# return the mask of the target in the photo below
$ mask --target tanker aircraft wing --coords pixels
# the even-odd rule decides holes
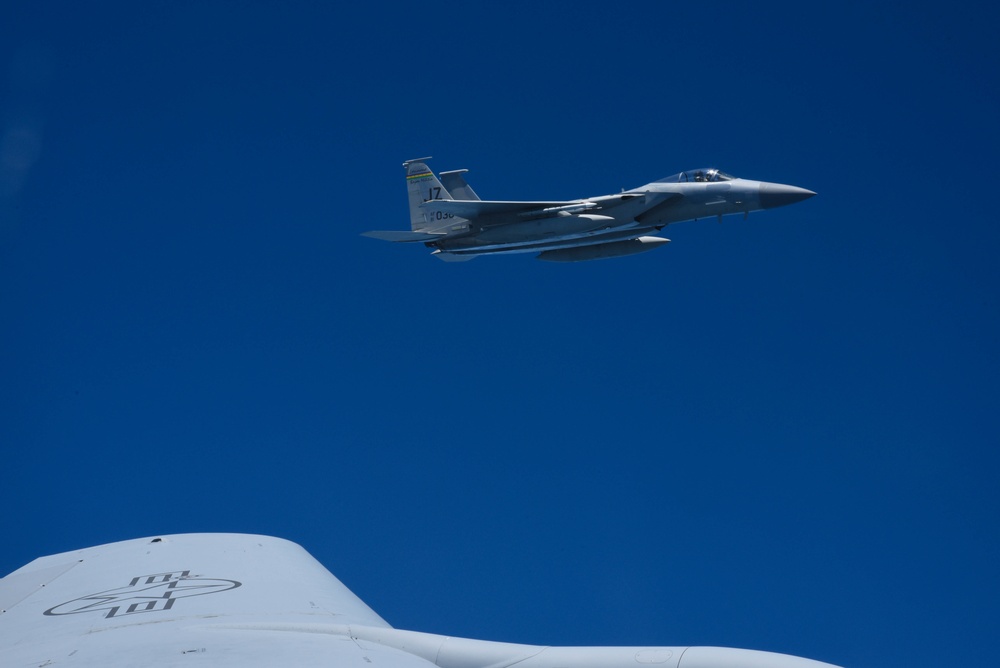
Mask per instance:
[[[707,647],[552,647],[473,640],[394,629],[299,546],[278,538],[235,534],[185,534],[136,539],[42,557],[0,580],[0,655],[4,667],[103,668],[160,667],[272,668],[291,666],[357,668],[511,668],[636,668],[636,664],[655,664],[655,668],[833,668],[828,664],[771,652]]]
[[[438,179],[422,158],[405,162],[410,218],[410,231],[366,231],[365,236],[396,242],[423,242],[440,260],[463,261],[485,254],[536,253],[541,260],[570,262],[635,254],[666,244],[670,240],[654,235],[671,223],[704,218],[721,220],[724,215],[738,214],[746,218],[750,212],[794,203],[816,195],[811,191],[793,186],[735,178],[715,169],[690,170],[621,193],[573,200],[533,201],[483,201],[464,179],[465,170],[443,171]]]

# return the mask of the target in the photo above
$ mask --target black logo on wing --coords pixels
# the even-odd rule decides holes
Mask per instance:
[[[139,576],[132,579],[129,585],[81,597],[46,610],[43,614],[51,616],[106,611],[105,618],[120,617],[126,615],[170,610],[178,599],[222,592],[240,587],[241,583],[235,580],[206,578],[192,575],[186,570]]]

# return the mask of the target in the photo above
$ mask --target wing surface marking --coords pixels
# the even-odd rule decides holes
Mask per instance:
[[[14,666],[60,665],[73,667],[170,666],[180,665],[183,652],[209,653],[202,661],[213,666],[241,666],[318,665],[320,656],[346,668],[368,668],[357,646],[344,636],[311,634],[306,641],[291,633],[278,638],[221,628],[225,624],[284,624],[292,627],[308,624],[346,627],[351,624],[388,629],[387,623],[298,545],[281,539],[237,534],[190,534],[137,539],[38,559],[0,581],[0,598],[16,601],[0,615],[0,664]],[[392,668],[429,668],[425,662],[406,656]]]
[[[272,668],[294,666],[313,668],[582,668],[634,668],[648,664],[658,668],[832,668],[829,664],[767,652],[707,647],[551,647],[482,641],[393,629],[300,546],[282,539],[240,534],[184,534],[126,541],[40,558],[0,580],[0,598],[17,601],[0,616],[0,662],[4,667],[129,668],[140,665],[149,668]]]

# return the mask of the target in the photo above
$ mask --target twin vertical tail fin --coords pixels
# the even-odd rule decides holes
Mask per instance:
[[[465,200],[480,201],[480,198],[465,180],[463,174],[467,172],[467,169],[456,170],[443,172],[439,175],[445,187],[455,200]]]
[[[479,199],[461,176],[462,170],[442,173],[442,178],[450,185],[447,189],[424,162],[431,158],[420,158],[404,162],[403,166],[406,170],[406,177],[411,225],[411,231],[395,230],[377,230],[364,232],[363,236],[394,242],[423,242],[432,246],[450,234],[460,234],[468,231],[470,227],[467,219],[437,210],[431,210],[422,206],[426,202],[433,200],[451,200],[455,199],[449,189],[454,187],[459,194],[459,199]]]
[[[435,221],[430,219],[428,213],[421,209],[420,205],[426,201],[436,199],[452,200],[453,197],[425,163],[430,157],[407,161],[402,164],[406,170],[406,175],[411,223],[411,230],[420,231],[435,227]]]

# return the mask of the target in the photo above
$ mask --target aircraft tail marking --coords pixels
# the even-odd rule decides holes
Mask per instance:
[[[452,196],[425,162],[429,157],[407,161],[402,163],[407,173],[406,178],[412,231],[424,231],[430,228],[440,228],[443,224],[454,223],[461,223],[465,219],[442,219],[440,213],[425,210],[420,207],[422,203],[432,200],[453,200]]]

